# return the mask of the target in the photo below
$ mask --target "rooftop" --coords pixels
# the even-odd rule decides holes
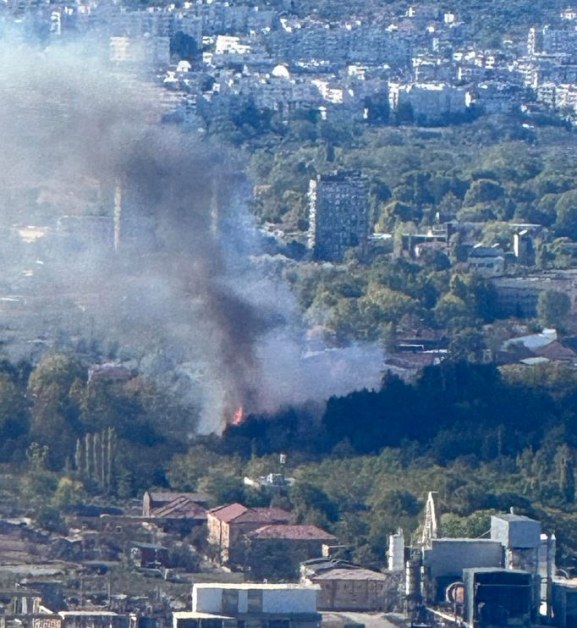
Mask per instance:
[[[229,523],[233,521],[246,523],[251,522],[273,523],[278,522],[285,522],[289,521],[291,517],[290,513],[279,508],[249,508],[239,503],[231,504],[217,507],[210,510],[208,513],[224,523]]]
[[[495,518],[510,522],[519,521],[526,521],[537,522],[533,519],[524,515],[519,515],[512,513],[503,514],[493,515]]]
[[[248,583],[195,583],[192,589],[227,589],[250,590],[318,590],[321,588],[316,585],[308,585],[289,583],[278,584]]]
[[[206,519],[206,511],[203,507],[191,500],[186,495],[181,495],[167,504],[166,504],[152,510],[151,516],[160,518],[199,519]]]
[[[444,538],[440,538],[432,539],[432,544],[445,543],[464,543],[477,544],[477,543],[494,544],[498,542],[493,539],[485,538],[450,538],[446,537]]]
[[[336,540],[335,536],[313,525],[268,525],[256,530],[248,535],[253,539],[276,539],[299,540]]]
[[[209,501],[209,498],[206,494],[198,492],[175,492],[153,491],[146,491],[153,502],[171,502],[176,499],[181,497],[185,497],[192,502],[197,503],[201,503]]]
[[[320,580],[373,580],[385,581],[389,580],[389,576],[385,574],[362,568],[340,568],[336,568],[328,569],[311,576],[315,581]]]

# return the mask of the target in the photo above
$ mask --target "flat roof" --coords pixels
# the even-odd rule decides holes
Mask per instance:
[[[199,612],[189,611],[181,611],[177,612],[172,612],[173,618],[184,620],[189,619],[233,619],[233,617],[229,616]]]
[[[81,616],[87,617],[92,616],[106,616],[115,617],[120,616],[116,613],[111,611],[93,610],[80,610],[78,611],[61,611],[57,613],[59,615],[64,618],[68,617]]]
[[[475,567],[473,568],[467,568],[463,569],[463,572],[476,573],[495,573],[508,574],[523,575],[527,575],[531,576],[531,572],[524,570],[514,569],[510,569],[498,567]]]
[[[316,585],[308,585],[289,583],[281,584],[247,583],[195,583],[193,585],[193,589],[240,589],[253,590],[257,589],[270,590],[317,590],[320,588]]]
[[[529,521],[533,522],[538,523],[538,521],[529,517],[522,515],[507,513],[508,514],[503,514],[491,515],[495,518],[510,522],[515,521]]]
[[[457,538],[449,537],[443,537],[441,538],[432,539],[432,543],[436,544],[441,543],[466,543],[473,544],[471,543],[494,544],[500,544],[500,541],[494,539],[484,538],[463,538],[455,537]]]

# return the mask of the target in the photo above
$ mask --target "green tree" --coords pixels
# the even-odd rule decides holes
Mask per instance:
[[[181,31],[177,31],[170,40],[170,51],[171,55],[177,55],[180,59],[184,59],[193,62],[199,53],[197,41],[192,37]]]
[[[0,439],[2,442],[0,449],[0,457],[5,460],[13,458],[16,439],[24,435],[28,429],[29,425],[29,421],[28,410],[26,406],[23,390],[9,373],[0,371]]]
[[[59,480],[50,504],[56,509],[60,511],[66,511],[79,505],[84,501],[85,497],[84,487],[81,482],[76,481],[71,478],[64,476]]]
[[[573,240],[577,240],[577,190],[571,190],[562,194],[557,201],[555,208],[557,214],[554,228],[556,236],[567,236]]]
[[[49,448],[38,443],[33,442],[26,451],[26,456],[28,463],[28,467],[23,477],[20,494],[25,506],[34,508],[37,511],[49,506],[58,485],[58,476],[47,468],[47,464],[49,457]]]
[[[482,361],[484,356],[485,344],[483,333],[477,329],[467,328],[454,334],[449,345],[449,355],[451,360],[459,361],[463,360],[477,362]]]
[[[566,503],[571,504],[575,502],[575,456],[573,450],[565,444],[558,448],[555,458],[559,477],[559,488]]]
[[[384,325],[382,333],[382,339],[384,348],[386,352],[391,353],[395,353],[397,346],[397,331],[396,326],[394,322],[390,322]]]
[[[467,206],[473,206],[479,204],[494,202],[503,198],[505,190],[498,182],[487,179],[478,179],[472,183],[465,196],[464,203]]]
[[[381,212],[376,225],[376,230],[381,233],[388,233],[400,222],[408,222],[415,219],[420,220],[421,213],[408,204],[397,200],[393,200],[382,208]]]
[[[76,439],[81,431],[78,402],[72,393],[78,381],[85,377],[86,371],[76,359],[64,354],[52,354],[44,357],[31,375],[28,384],[28,391],[33,401],[32,410],[31,433],[32,438],[41,444],[50,445],[48,463],[54,468],[62,467],[67,458],[73,455]]]
[[[238,459],[234,457],[221,456],[207,445],[200,443],[196,443],[190,447],[185,454],[178,454],[173,457],[170,463],[167,475],[171,487],[176,490],[187,491],[195,491],[199,489],[200,480],[209,474],[210,470],[220,469],[222,473],[239,476],[240,472],[240,465]]]
[[[447,293],[439,299],[434,309],[434,314],[437,324],[444,326],[453,326],[457,325],[461,326],[465,322],[470,322],[470,309],[463,299],[451,293]]]
[[[378,321],[387,322],[400,320],[404,315],[417,313],[419,307],[417,301],[402,292],[378,285],[376,282],[371,282],[367,290],[367,294],[362,301],[360,307],[376,308],[373,314]]]
[[[462,516],[452,513],[444,513],[441,517],[441,524],[444,534],[450,538],[478,538],[484,535],[491,528],[491,517],[496,511],[479,510],[467,516]]]
[[[117,436],[115,429],[110,427],[100,432],[86,434],[83,438],[79,438],[76,443],[75,464],[78,475],[93,486],[106,493],[110,493],[115,485],[116,475]]]
[[[238,475],[232,475],[217,469],[209,470],[207,475],[203,477],[199,484],[199,489],[204,492],[212,496],[217,504],[223,504],[244,501],[244,489],[242,477]]]
[[[540,321],[546,327],[558,328],[562,329],[567,321],[571,308],[571,302],[569,296],[564,292],[552,290],[546,290],[539,294],[537,306],[537,314]]]
[[[299,481],[289,489],[289,498],[293,508],[293,513],[297,522],[302,523],[309,523],[323,527],[327,527],[330,523],[338,520],[338,510],[336,506],[325,492],[320,487],[305,481]]]

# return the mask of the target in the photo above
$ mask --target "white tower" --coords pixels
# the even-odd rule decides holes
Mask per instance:
[[[388,562],[388,570],[397,572],[404,570],[405,566],[404,552],[405,546],[403,529],[399,528],[396,533],[389,536],[389,546],[387,554]]]

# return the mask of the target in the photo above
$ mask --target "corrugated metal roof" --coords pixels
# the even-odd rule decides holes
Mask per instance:
[[[206,494],[198,492],[164,492],[147,492],[152,502],[168,503],[182,496],[195,503],[204,503],[210,500]]]

